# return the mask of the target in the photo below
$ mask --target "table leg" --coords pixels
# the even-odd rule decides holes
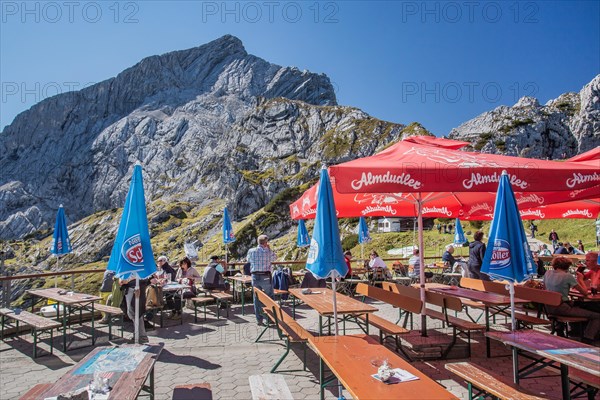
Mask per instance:
[[[242,315],[245,315],[245,309],[244,311],[245,303],[245,284],[242,282],[240,282],[241,286],[241,297],[242,295],[241,301]]]
[[[154,366],[153,366],[150,372],[150,400],[154,400],[155,396],[154,395]]]
[[[63,306],[63,311],[62,315],[63,315],[62,319],[63,329],[63,351],[66,352],[67,350],[67,336],[66,332],[67,320],[66,316],[67,312],[67,309],[66,304],[64,308]],[[60,302],[57,302],[58,310],[60,310]],[[69,313],[70,315],[70,311],[69,309]]]
[[[92,311],[91,319],[91,323],[92,341],[92,345],[95,345],[95,328],[94,323],[95,317],[94,312],[94,302],[92,302],[91,305],[91,313]],[[112,318],[112,316],[109,317]],[[110,337],[110,334],[109,335]]]
[[[485,305],[485,314],[486,328],[486,332],[489,332],[490,328],[489,319],[489,306]],[[486,354],[487,358],[491,358],[491,352],[490,345],[491,347],[491,342],[490,338],[486,336]]]
[[[561,380],[562,396],[563,400],[570,400],[570,384],[568,376],[568,366],[566,365],[561,363],[560,370],[561,368]]]
[[[519,379],[520,381],[519,372],[518,351],[519,350],[515,347],[512,348],[513,364],[513,380],[516,385],[519,385]]]
[[[324,400],[324,364],[323,360],[320,356],[319,359],[319,373],[320,393],[320,400]]]
[[[323,316],[319,315],[319,336],[322,336],[322,317]]]

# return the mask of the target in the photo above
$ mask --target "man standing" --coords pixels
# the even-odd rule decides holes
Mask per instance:
[[[469,248],[469,256],[468,265],[470,276],[471,278],[489,281],[490,280],[487,274],[481,273],[481,269],[486,250],[486,245],[482,241],[484,234],[481,230],[474,233],[474,241],[470,243]]]
[[[276,260],[276,255],[270,248],[268,241],[268,237],[265,235],[260,235],[257,240],[258,242],[258,246],[249,250],[247,256],[247,260],[251,265],[250,269],[252,278],[252,284],[253,288],[257,288],[265,292],[269,297],[273,297],[273,289],[271,277],[272,271],[272,262]],[[257,319],[257,323],[260,325],[264,325],[262,310],[263,305],[261,304],[256,295],[253,294],[255,315]]]

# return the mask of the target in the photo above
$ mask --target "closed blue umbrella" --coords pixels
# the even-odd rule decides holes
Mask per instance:
[[[69,237],[67,226],[65,214],[62,203],[57,212],[55,225],[51,247],[50,249],[51,253],[57,256],[57,272],[59,269],[59,265],[60,257],[64,255],[68,254],[72,252],[72,248]],[[55,277],[55,288],[57,285],[57,277]]]
[[[536,272],[536,266],[533,260],[515,198],[507,172],[503,171],[499,184],[494,209],[494,215],[490,229],[488,245],[485,254],[481,271],[496,279],[505,279],[509,281],[510,287],[512,330],[516,329],[514,310],[514,284],[525,280]]]
[[[306,247],[310,246],[310,238],[304,220],[299,220],[297,235],[297,246],[300,248]]]
[[[235,237],[229,215],[227,207],[225,207],[223,213],[223,226],[222,230],[223,238],[223,242],[225,245],[225,264],[228,265],[228,244],[235,242]]]
[[[115,271],[117,276],[124,279],[135,276],[136,282],[136,290],[139,290],[139,279],[145,279],[157,271],[151,246],[147,218],[141,165],[135,164],[132,179],[125,203],[117,234],[108,264],[107,270]],[[137,344],[139,337],[139,297],[135,297],[135,341]]]
[[[466,238],[465,237],[461,223],[459,219],[460,218],[456,218],[455,225],[454,241],[453,243],[457,245],[461,245],[467,242]]]
[[[371,241],[371,239],[365,217],[360,217],[359,219],[358,230],[358,241],[361,245],[361,258],[364,259],[364,243],[367,243]]]
[[[308,254],[306,268],[312,272],[317,278],[324,279],[330,277],[332,282],[335,335],[338,335],[337,307],[336,298],[336,281],[347,274],[348,270],[342,248],[340,239],[339,228],[334,201],[331,183],[329,177],[326,167],[323,167],[321,171],[317,199],[317,208],[312,238]],[[341,386],[339,389],[339,398],[343,398]]]

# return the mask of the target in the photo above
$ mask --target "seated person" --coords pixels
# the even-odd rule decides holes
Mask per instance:
[[[196,292],[195,281],[202,278],[196,269],[192,267],[191,260],[187,257],[185,257],[179,261],[179,269],[176,275],[176,282],[188,285],[192,288],[188,291],[184,291],[183,296],[184,299],[194,297]],[[181,295],[176,292],[165,293],[166,302],[168,309],[172,309],[173,311],[170,319],[181,319],[182,310]]]
[[[588,297],[587,291],[581,286],[573,275],[568,271],[572,261],[564,257],[557,257],[552,262],[553,270],[548,270],[544,276],[544,282],[546,289],[552,291],[560,293],[562,297],[562,303],[557,306],[546,306],[549,316],[556,315],[575,317],[584,317],[588,319],[586,329],[585,327],[583,338],[585,343],[590,343],[594,341],[600,330],[600,313],[584,309],[576,306],[570,301],[569,294],[570,289],[574,288],[580,292],[584,297]]]
[[[565,248],[562,242],[559,242],[557,247],[556,248],[554,252],[554,254],[565,254],[565,255],[569,254],[568,250]]]
[[[413,256],[409,260],[409,277],[414,278],[419,278],[420,276],[421,265],[420,260],[420,255],[419,249],[413,249]],[[433,278],[433,273],[429,271],[425,271],[425,276],[426,280]]]
[[[347,279],[350,279],[352,275],[352,269],[351,265],[352,257],[351,251],[348,250],[344,252],[344,256],[347,267],[348,267],[348,271],[345,277],[343,278]]]
[[[300,286],[302,288],[325,288],[326,286],[326,280],[324,279],[318,279],[313,275],[311,271],[307,270]]]
[[[219,257],[215,255],[211,256],[209,264],[205,268],[202,280],[202,285],[204,289],[210,289],[208,290],[218,289],[222,290],[229,291],[230,287],[229,282],[225,282],[222,273],[223,275],[224,270],[223,266],[219,261]]]
[[[420,262],[419,249],[413,249],[413,256],[410,257],[409,262],[409,277],[414,278],[418,278],[420,275]]]
[[[537,252],[533,252],[532,254],[534,263],[536,264],[537,268],[537,273],[538,277],[542,277],[545,275],[546,271],[545,265],[543,261],[539,258],[539,254]]]
[[[379,256],[377,252],[373,250],[370,255],[370,260],[368,265],[369,269],[373,271],[371,279],[383,279],[389,275],[391,275],[387,269],[387,266],[383,260]]]
[[[169,265],[167,257],[163,255],[158,258],[157,263],[157,271],[154,275],[151,281],[152,284],[163,284],[167,283],[176,279],[176,271]]]
[[[444,271],[447,272],[452,272],[453,267],[456,262],[456,260],[453,255],[454,251],[454,246],[452,245],[447,245],[446,247],[446,251],[444,252],[442,256],[442,260],[444,264]]]
[[[539,253],[540,256],[552,256],[552,252],[549,250],[547,245],[545,244],[543,244],[541,249]]]

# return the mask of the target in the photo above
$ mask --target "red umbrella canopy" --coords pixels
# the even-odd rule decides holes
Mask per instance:
[[[516,192],[515,197],[519,208],[524,218],[532,219],[557,218],[569,217],[574,218],[589,218],[590,213],[598,215],[600,199],[597,195],[598,191],[596,187],[575,191],[562,191],[533,193],[527,192]],[[337,190],[336,185],[332,185],[336,210],[338,218],[389,216],[404,217],[418,216],[417,202],[419,196],[415,193],[341,193]],[[487,220],[492,219],[496,192],[424,192],[419,194],[423,205],[422,212],[423,217],[430,218],[459,218],[463,220]],[[317,200],[317,184],[310,188],[296,201],[290,205],[290,212],[292,219],[311,219],[315,217]],[[556,206],[543,212],[538,209],[542,207],[561,202],[567,202],[561,206]],[[588,210],[588,212],[572,212],[565,216],[561,215],[575,209]],[[590,199],[574,201],[574,199],[586,199]]]
[[[545,192],[578,190],[595,187],[600,196],[600,175],[598,166],[591,162],[562,162],[469,152],[415,143],[403,140],[381,152],[369,157],[362,158],[330,167],[330,174],[335,180],[338,191],[342,193],[361,192],[366,193],[433,192],[495,192],[503,169],[508,172],[514,192]]]
[[[596,161],[596,165],[599,169],[600,167],[600,146],[598,146],[593,149],[586,152],[573,157],[567,160],[567,161],[571,162],[592,161]]]

